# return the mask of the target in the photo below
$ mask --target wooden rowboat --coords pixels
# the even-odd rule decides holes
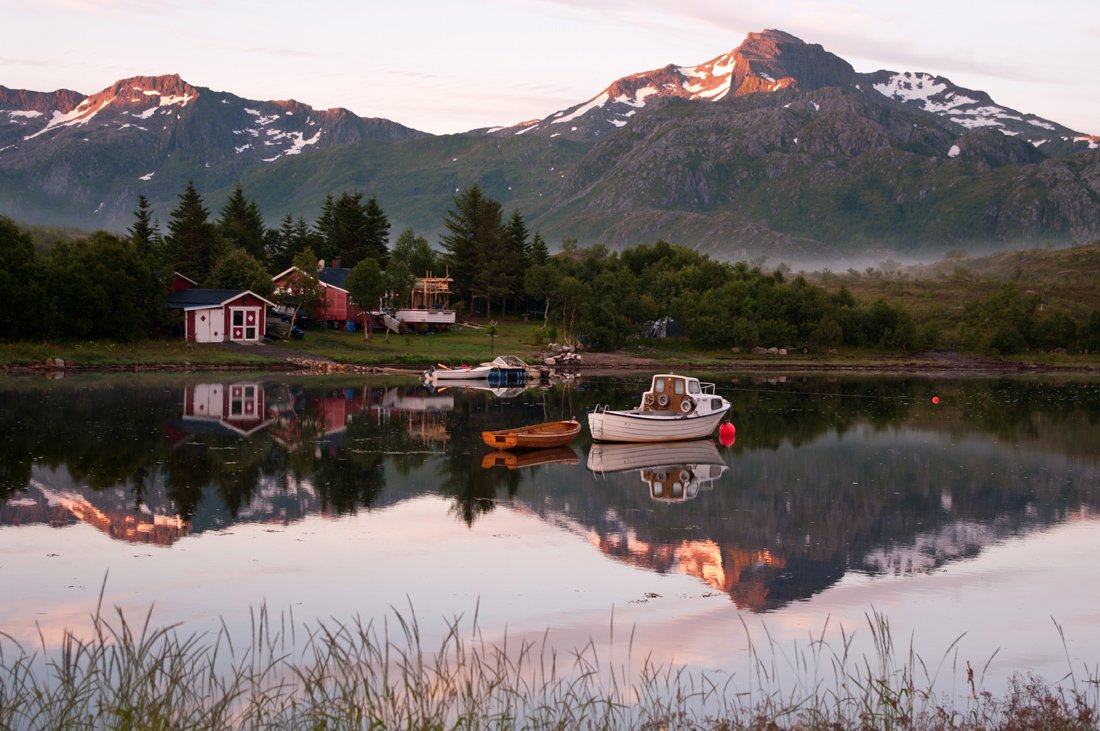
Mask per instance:
[[[483,441],[489,446],[499,449],[533,449],[562,446],[567,444],[580,432],[581,424],[575,420],[549,422],[517,428],[482,432]]]

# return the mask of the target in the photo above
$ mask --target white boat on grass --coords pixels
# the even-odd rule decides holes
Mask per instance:
[[[640,405],[630,410],[612,410],[606,406],[597,406],[587,416],[593,440],[608,442],[659,442],[698,439],[711,434],[730,408],[729,401],[715,393],[714,383],[702,383],[696,378],[671,374],[653,375],[650,389],[643,393]]]
[[[485,380],[496,381],[500,385],[521,385],[525,383],[528,366],[522,359],[511,355],[497,356],[493,361],[480,364],[476,366],[465,366],[452,367],[442,364],[438,364],[424,372],[423,377],[425,381],[432,381],[436,383],[455,380]]]

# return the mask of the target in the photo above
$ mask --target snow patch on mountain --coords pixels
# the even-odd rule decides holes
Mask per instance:
[[[73,109],[65,114],[55,109],[50,120],[44,128],[33,134],[24,137],[25,141],[39,136],[48,131],[62,127],[78,125],[84,126],[102,110],[114,101],[116,97],[112,97],[103,101],[93,110],[89,111],[93,103],[91,99],[86,99]]]
[[[579,107],[572,113],[560,118],[552,120],[551,124],[557,124],[573,120],[585,114],[592,109],[603,106],[609,100],[609,95],[605,92]]]
[[[968,104],[976,104],[978,100],[948,90],[948,84],[928,74],[922,73],[905,72],[896,74],[884,83],[872,85],[874,89],[887,97],[904,102],[918,102],[925,111],[940,114]]]

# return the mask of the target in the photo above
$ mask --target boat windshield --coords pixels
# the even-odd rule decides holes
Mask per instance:
[[[695,380],[688,381],[688,392],[691,394],[699,394],[701,391],[700,387],[699,382]]]

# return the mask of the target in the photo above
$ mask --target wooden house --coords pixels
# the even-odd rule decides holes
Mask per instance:
[[[319,280],[323,296],[317,303],[305,303],[304,308],[315,321],[321,321],[340,326],[349,321],[361,324],[364,311],[351,302],[346,283],[352,269],[334,266],[320,268],[315,274]],[[276,293],[292,289],[294,280],[302,272],[296,267],[292,267],[272,277]]]
[[[167,298],[169,308],[182,313],[182,333],[186,340],[199,343],[222,342],[257,343],[263,340],[266,324],[266,308],[275,304],[248,290],[240,290],[189,288],[173,291]]]

